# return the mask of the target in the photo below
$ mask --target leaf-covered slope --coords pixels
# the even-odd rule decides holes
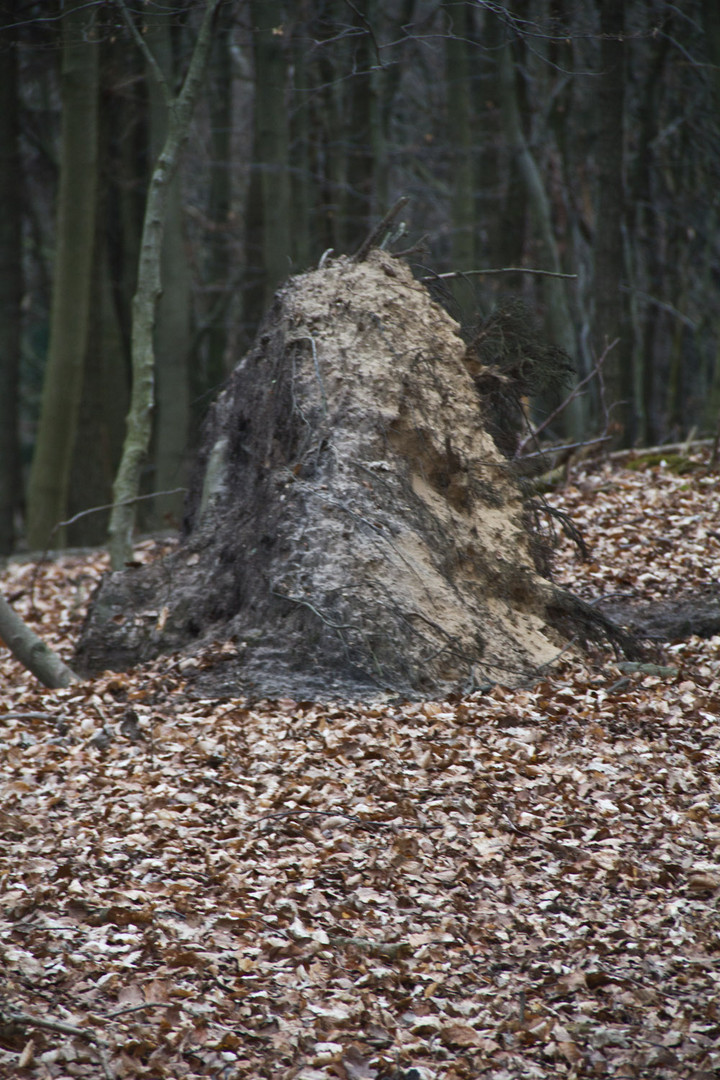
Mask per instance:
[[[310,702],[189,701],[182,691],[193,659],[166,658],[149,667],[62,691],[39,692],[11,659],[2,658],[4,752],[0,766],[0,944],[3,976],[0,1075],[40,1077],[191,1077],[383,1080],[590,1077],[710,1078],[720,1070],[718,992],[720,861],[720,668],[717,639],[694,638],[667,649],[664,677],[620,668],[605,654],[582,663],[565,655],[544,681],[529,688],[405,706],[320,707]],[[683,480],[649,472],[639,485],[617,466],[583,473],[556,502],[582,512],[596,561],[585,568],[592,595],[617,588],[617,577],[632,573],[632,553],[624,546],[640,495],[655,509],[656,563],[650,526],[644,529],[642,574],[671,573],[662,543],[664,512],[673,513],[675,582],[712,572],[719,511],[702,473]],[[99,560],[67,558],[37,571],[35,629],[67,647]],[[3,575],[5,592],[28,617],[33,566],[15,564]],[[559,570],[577,585],[583,570],[563,548]],[[593,504],[602,523],[617,522],[616,542],[593,529]]]

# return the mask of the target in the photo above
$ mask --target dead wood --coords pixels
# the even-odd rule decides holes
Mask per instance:
[[[439,697],[487,682],[519,683],[553,658],[564,642],[547,607],[584,619],[589,634],[605,624],[552,593],[536,568],[523,498],[513,472],[488,433],[478,389],[458,327],[400,261],[375,248],[363,259],[342,257],[317,270],[290,280],[277,296],[250,352],[240,361],[210,415],[187,504],[186,539],[178,550],[155,565],[108,575],[95,598],[78,648],[77,662],[83,672],[125,667],[180,649],[223,643],[222,656],[195,675],[197,693],[219,696],[367,699],[385,693],[407,697]]]
[[[0,594],[0,639],[20,662],[32,672],[44,686],[51,688],[67,687],[72,683],[78,681],[78,677],[34,632]]]
[[[720,586],[709,585],[703,589],[680,591],[674,596],[650,600],[624,598],[598,601],[598,608],[617,625],[625,627],[637,637],[658,642],[669,642],[687,639],[692,636],[708,638],[720,633]]]

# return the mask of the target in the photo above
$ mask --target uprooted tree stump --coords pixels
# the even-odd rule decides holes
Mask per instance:
[[[516,684],[553,659],[568,640],[550,624],[574,616],[593,624],[590,609],[580,610],[536,571],[521,496],[508,464],[484,426],[480,399],[457,326],[399,260],[376,248],[363,260],[343,257],[318,270],[293,278],[280,290],[251,350],[237,366],[209,417],[188,503],[187,534],[179,548],[157,564],[107,575],[94,599],[76,655],[79,670],[121,669],[181,649],[223,641],[217,660],[198,673],[198,690],[209,695],[315,698],[368,698],[387,691],[409,697],[441,696],[491,682]]]

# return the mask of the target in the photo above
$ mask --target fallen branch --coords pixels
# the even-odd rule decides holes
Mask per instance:
[[[115,1019],[127,1014],[150,1009],[159,1008],[173,1008],[178,1007],[176,1002],[146,1002],[144,1003],[124,1007],[108,1014],[108,1019]]]
[[[16,658],[45,686],[52,689],[63,688],[80,681],[79,676],[69,667],[43,642],[12,608],[0,594],[0,638]]]
[[[394,959],[412,956],[412,947],[409,942],[381,942],[359,937],[347,937],[339,935],[328,935],[329,944],[336,948],[353,948],[372,956],[377,956]]]
[[[30,711],[9,711],[11,712],[0,713],[0,721],[11,720],[26,720],[49,721],[56,721],[62,718],[57,715],[50,713]]]
[[[706,438],[702,439],[684,440],[683,441],[647,447],[640,447],[626,448],[613,451],[606,456],[612,461],[635,455],[646,455],[671,452],[690,452],[691,449],[712,447],[715,440],[714,438]]]
[[[340,811],[323,811],[296,809],[297,810],[283,811],[264,815],[251,824],[258,824],[262,822],[291,817],[295,817],[301,814],[314,817],[335,818],[340,817],[366,829],[379,828],[431,830],[444,828],[443,825],[424,824],[415,823],[366,819]]]
[[[96,1032],[63,1021],[41,1016],[33,1015],[5,1006],[0,1014],[4,1022],[11,1025],[16,1025],[21,1028],[30,1027],[78,1037],[92,1043],[96,1046],[106,1080],[115,1080],[115,1075],[110,1065],[107,1055],[109,1044]]]
[[[572,451],[578,449],[582,449],[607,442],[613,437],[609,435],[602,435],[589,440],[585,440],[570,444],[554,445],[535,451],[524,454],[516,460],[520,462],[531,460],[540,457],[547,457],[548,454],[566,452]]]

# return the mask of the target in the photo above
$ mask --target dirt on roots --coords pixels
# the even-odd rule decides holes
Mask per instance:
[[[565,642],[548,624],[549,584],[536,572],[520,494],[509,467],[483,423],[482,407],[458,327],[400,261],[377,249],[363,262],[346,257],[290,280],[279,292],[252,348],[235,369],[209,417],[188,503],[186,538],[176,551],[157,564],[107,575],[94,601],[75,658],[83,672],[124,668],[168,652],[222,641],[221,659],[200,673],[199,689],[205,694],[365,699],[387,692],[412,698],[442,696],[494,681],[512,686],[554,658]]]

